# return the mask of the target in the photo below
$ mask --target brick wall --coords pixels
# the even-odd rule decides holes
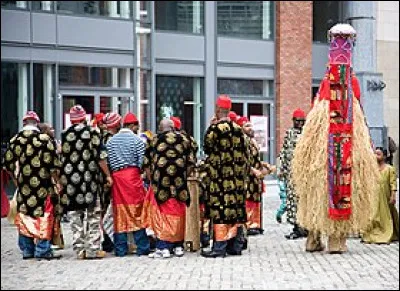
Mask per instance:
[[[292,126],[292,113],[297,108],[301,108],[307,113],[310,108],[310,99],[312,91],[312,1],[276,1],[276,92],[277,133],[276,136],[278,154],[281,147],[286,129]]]

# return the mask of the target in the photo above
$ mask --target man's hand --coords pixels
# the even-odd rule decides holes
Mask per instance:
[[[113,184],[113,180],[111,176],[107,176],[106,180],[107,182],[106,186],[107,185],[109,187],[111,187]]]

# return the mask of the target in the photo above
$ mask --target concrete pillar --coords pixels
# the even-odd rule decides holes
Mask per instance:
[[[201,128],[201,106],[203,106],[203,104],[201,104],[201,85],[200,78],[194,78],[193,81],[193,94],[194,106],[193,111],[194,109],[193,115],[194,119],[193,117],[194,122],[193,127],[194,139],[199,143],[201,139],[201,133],[202,135]]]
[[[111,75],[112,73],[112,87],[114,88],[118,88],[118,68],[112,68]],[[112,99],[112,111],[114,112],[118,112],[118,106],[119,102],[118,100],[118,96],[113,96]],[[116,2],[114,1],[109,1],[112,2]]]
[[[216,10],[217,1],[204,1],[205,19],[204,23],[206,23],[204,32],[205,34],[205,79],[205,100],[204,104],[205,108],[205,119],[206,127],[208,127],[210,121],[214,114],[215,103],[216,99],[217,91],[217,54],[218,46],[217,42],[216,17],[217,12]]]
[[[292,113],[296,108],[300,108],[307,112],[311,105],[310,99],[312,88],[312,1],[276,1],[276,75],[275,79],[276,85],[276,111],[277,129],[276,136],[277,152],[280,150],[286,131],[289,127],[293,126],[292,117]]]
[[[28,64],[18,64],[18,116],[22,117],[18,119],[18,124],[20,130],[23,127],[22,118],[26,113],[28,109]]]
[[[377,72],[377,30],[376,26],[377,10],[376,1],[345,1],[345,19],[353,26],[357,33],[356,43],[353,55],[353,68],[360,82],[361,92],[361,103],[363,107],[367,122],[370,128],[373,141],[376,146],[386,146],[386,143],[384,134],[385,128],[383,112],[383,89],[373,84],[382,84],[383,77],[381,73]]]
[[[53,82],[52,65],[43,65],[43,90],[44,96],[43,100],[44,104],[44,121],[53,124],[53,109],[54,99],[52,93],[53,95]]]

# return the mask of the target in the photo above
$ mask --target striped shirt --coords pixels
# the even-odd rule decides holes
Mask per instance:
[[[108,160],[110,167],[113,172],[118,170],[122,168],[131,167],[137,167],[141,168],[143,162],[145,150],[145,145],[143,141],[129,129],[123,128],[108,141],[107,146],[108,156]]]

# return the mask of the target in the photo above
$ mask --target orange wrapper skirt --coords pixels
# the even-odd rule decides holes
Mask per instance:
[[[25,236],[41,240],[51,240],[53,235],[54,213],[54,209],[49,196],[48,196],[45,203],[44,208],[44,216],[35,218],[21,213],[17,213],[15,220],[15,225],[17,226],[19,233]]]
[[[124,233],[137,231],[143,228],[142,217],[143,202],[145,195],[145,191],[139,168],[131,167],[112,173],[113,185],[111,190],[112,194],[113,217],[114,223],[114,233]]]
[[[261,204],[260,202],[246,201],[246,205],[247,219],[246,225],[247,229],[261,228]]]
[[[153,230],[157,238],[164,241],[173,242],[180,242],[184,240],[185,230],[185,225],[186,207],[185,203],[179,201],[173,198],[168,199],[168,200],[160,205],[156,202],[154,193],[152,187],[150,187],[146,195],[143,211],[143,220],[145,227]]]

